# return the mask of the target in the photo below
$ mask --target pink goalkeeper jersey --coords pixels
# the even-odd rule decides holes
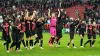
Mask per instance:
[[[56,25],[57,20],[56,16],[54,20],[54,18],[50,18],[50,27],[55,27]]]

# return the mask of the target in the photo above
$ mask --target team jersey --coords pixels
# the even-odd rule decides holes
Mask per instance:
[[[25,23],[22,19],[21,21],[21,31],[24,32],[25,32]]]
[[[3,35],[4,33],[7,37],[8,36],[10,31],[9,32],[10,26],[8,22],[3,22]]]
[[[36,33],[37,31],[42,32],[42,26],[46,23],[44,22],[36,22]]]
[[[50,18],[50,27],[56,27],[57,18],[56,17],[54,18]]]
[[[79,23],[77,30],[76,28],[76,32],[79,28],[79,33],[84,33],[86,30],[86,24],[82,23],[80,25]]]
[[[35,25],[36,27],[35,22],[31,21],[31,30],[34,31],[35,29]]]
[[[92,35],[92,25],[88,25],[87,28],[88,26],[87,33],[90,35]]]
[[[75,26],[78,25],[79,21],[77,20],[75,21],[74,22],[70,24],[70,33],[74,33],[75,29]]]
[[[25,29],[26,31],[31,30],[31,20],[25,20]]]
[[[64,16],[64,18],[61,16],[59,17],[58,17],[56,25],[57,28],[61,28],[62,30],[64,23],[65,25],[65,21],[66,21]]]
[[[20,34],[21,28],[21,23],[17,23],[16,28],[16,34]]]

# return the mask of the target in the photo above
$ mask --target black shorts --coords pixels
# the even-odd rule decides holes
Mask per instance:
[[[11,43],[11,39],[9,34],[8,36],[4,36],[4,40],[8,43]]]
[[[89,34],[87,35],[89,40],[90,39],[92,38],[92,35]]]
[[[3,35],[3,39],[6,41],[11,41],[10,36],[11,35]]]
[[[84,38],[84,33],[79,33],[79,37],[81,34]]]
[[[16,34],[16,40],[15,38],[16,42],[19,42],[21,39],[20,34]]]
[[[70,39],[74,39],[74,33],[70,33]]]
[[[35,35],[35,31],[31,31],[32,36]]]
[[[96,39],[96,34],[94,34],[92,35],[93,39]]]
[[[20,34],[13,33],[12,36],[12,40],[16,42],[19,42],[20,40]]]
[[[24,38],[24,33],[20,33],[20,37],[23,38]]]
[[[39,39],[42,39],[43,37],[43,35],[39,34],[37,35]]]
[[[56,34],[57,38],[62,38],[62,29],[56,29]]]
[[[43,36],[42,32],[37,32],[37,35],[39,39],[43,38]]]
[[[28,38],[32,36],[31,31],[32,30],[29,30],[25,32],[26,36],[26,38]]]

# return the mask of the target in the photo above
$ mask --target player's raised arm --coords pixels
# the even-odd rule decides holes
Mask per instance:
[[[50,13],[50,9],[47,10],[49,10],[48,13],[48,17],[51,17]]]
[[[27,9],[25,11],[25,17],[24,18],[25,20],[28,19],[28,15],[29,13]]]
[[[30,16],[30,20],[34,19],[35,15],[36,17],[37,12],[35,11],[34,10],[32,16]]]
[[[61,14],[59,9],[58,8],[59,15],[58,13],[58,17],[60,17],[60,13]]]
[[[43,22],[43,26],[44,25],[47,19],[43,17],[41,17]]]

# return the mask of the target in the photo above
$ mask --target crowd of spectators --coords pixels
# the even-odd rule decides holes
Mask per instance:
[[[90,19],[92,22],[95,21],[99,24],[100,24],[100,3],[96,1],[93,3],[91,2],[93,4],[90,4],[90,2],[88,3],[93,6],[91,7],[93,8],[88,8],[88,6],[85,6],[84,17],[85,21],[86,19],[87,24]],[[99,0],[99,1],[100,1],[100,0]]]
[[[31,11],[36,10],[37,10],[40,16],[45,16],[46,18],[47,12],[48,7],[49,8],[53,10],[59,8],[64,8],[62,9],[73,7],[71,6],[79,5],[86,5],[86,4],[83,4],[87,2],[87,5],[87,6],[85,6],[84,19],[86,20],[87,24],[89,20],[94,21],[94,20],[98,23],[100,23],[100,19],[99,21],[100,17],[100,8],[99,7],[100,3],[99,2],[100,0],[87,0],[86,2],[82,2],[82,0],[61,0],[63,1],[57,0],[39,0],[41,1],[35,0],[31,0],[33,1],[27,0],[21,0],[18,2],[14,0],[3,0],[5,1],[1,0],[0,1],[1,7],[0,8],[2,8],[0,14],[0,18],[3,17],[3,18],[8,17],[10,19],[14,19],[15,17],[19,18],[22,11],[24,14],[24,10],[27,8],[31,14]],[[94,8],[90,9],[88,7],[88,5],[94,6],[92,7]],[[68,18],[71,16],[66,17]]]
[[[37,16],[43,16],[47,18],[49,18],[47,16],[47,12],[48,8],[52,10],[53,12],[54,9],[61,8],[65,9],[68,8],[73,7],[71,6],[84,5],[82,6],[87,5],[85,6],[84,17],[84,18],[87,24],[89,21],[89,20],[94,21],[95,20],[99,25],[100,23],[100,8],[99,7],[100,3],[99,2],[100,0],[96,1],[98,0],[88,0],[87,3],[87,4],[84,4],[87,2],[83,2],[80,0],[65,0],[61,1],[57,0],[40,0],[42,1],[34,0],[35,1],[23,0],[22,2],[22,0],[19,2],[14,1],[16,0],[7,0],[3,1],[3,0],[2,1],[0,0],[0,6],[1,4],[0,8],[2,8],[0,11],[0,20],[1,18],[5,19],[5,18],[9,19],[10,22],[10,20],[13,21],[16,19],[14,18],[18,18],[18,20],[23,13],[24,15],[25,9],[29,9],[28,10],[30,13],[30,15],[33,10],[37,10],[37,11],[39,15]],[[66,16],[66,20],[69,25],[70,23],[73,18],[72,16]],[[88,5],[93,6],[93,8],[91,9],[88,8]],[[50,23],[48,19],[47,21],[48,25]],[[66,28],[69,27],[68,24]],[[69,33],[69,30],[65,30],[68,31]],[[67,10],[63,11],[66,12],[66,11]]]

